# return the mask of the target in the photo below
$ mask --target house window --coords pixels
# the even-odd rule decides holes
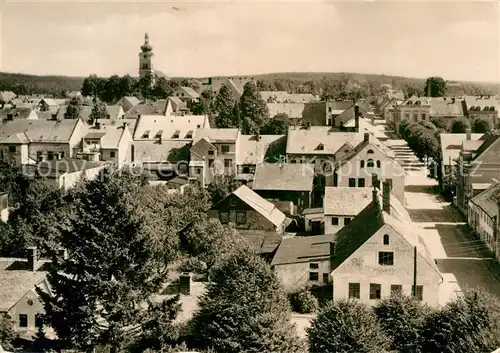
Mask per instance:
[[[367,167],[374,167],[374,161],[372,159],[368,159],[367,163]]]
[[[246,224],[246,212],[244,211],[240,211],[236,213],[236,223],[242,225],[242,224]]]
[[[381,284],[378,284],[370,283],[370,299],[380,299],[381,297]]]
[[[221,148],[221,152],[224,153],[228,153],[229,151],[229,146],[227,145],[222,145]]]
[[[347,217],[345,218],[344,219],[344,224],[345,226],[349,224],[351,220],[352,219]]]
[[[224,159],[224,167],[228,168],[232,166],[232,160],[230,159]]]
[[[416,123],[418,120],[418,114],[417,113],[413,113],[413,119]]]
[[[214,151],[213,150],[209,150],[208,153],[208,155],[214,155]]]
[[[409,113],[405,113],[405,119],[409,119],[410,118],[410,114]]]
[[[367,152],[367,154],[374,154],[374,151],[371,149],[370,148]]]
[[[24,328],[28,327],[28,315],[26,314],[19,314],[19,327],[23,327]]]
[[[54,158],[54,153],[51,151],[49,151],[47,155],[47,159],[49,160],[53,160]]]
[[[349,298],[360,299],[360,283],[349,283],[348,288],[348,296]]]
[[[337,217],[332,217],[331,222],[332,225],[339,225],[339,218]]]
[[[349,187],[356,187],[356,179],[354,178],[349,178]]]
[[[229,223],[229,212],[223,211],[222,210],[219,214],[220,221],[222,224],[226,224]]]
[[[388,234],[384,234],[383,237],[383,244],[385,245],[389,245],[389,236]]]
[[[402,285],[391,285],[391,295],[395,295],[403,293],[402,292]]]
[[[15,153],[16,151],[16,146],[9,146],[9,152],[11,153]]]
[[[209,159],[208,162],[208,166],[211,167],[212,167],[213,163],[214,163],[214,159]]]
[[[362,160],[360,162],[360,168],[364,168],[365,164],[365,162],[366,161]]]
[[[317,263],[310,263],[310,269],[319,269],[319,264]]]
[[[43,318],[41,314],[36,314],[35,317],[35,327],[39,328],[42,327],[43,327]]]
[[[323,276],[323,283],[325,284],[329,283],[329,275],[328,273],[324,273]]]
[[[196,173],[197,175],[201,174],[201,168],[196,168]]]
[[[427,114],[423,113],[421,115],[422,120],[426,120],[426,115]]]
[[[365,179],[363,178],[358,178],[358,187],[365,187]]]
[[[324,150],[324,145],[323,144],[319,144],[317,148],[317,150],[322,151]]]
[[[65,157],[65,155],[64,151],[63,151],[59,152],[59,154],[61,159]]]
[[[378,169],[379,168],[381,167],[381,161],[379,160],[377,160],[376,164]]]
[[[317,272],[309,272],[309,280],[312,281],[318,281],[319,279],[319,273]]]
[[[379,252],[378,255],[378,261],[379,265],[394,265],[394,253],[392,252]]]
[[[423,300],[423,285],[417,285],[416,288],[416,296],[415,296],[417,300]],[[414,286],[412,286],[412,296],[414,292]]]
[[[115,158],[115,153],[116,152],[112,151],[110,153],[110,158]]]
[[[296,160],[294,159],[292,159],[291,162],[291,164],[296,164]]]

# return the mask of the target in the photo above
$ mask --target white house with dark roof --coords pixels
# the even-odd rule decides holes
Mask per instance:
[[[28,164],[34,164],[43,159],[54,159],[68,157],[72,157],[74,148],[80,141],[82,136],[85,132],[85,124],[80,119],[59,121],[55,120],[15,120],[2,123],[0,130],[0,160],[17,164],[17,165]]]
[[[256,167],[264,163],[273,163],[277,162],[274,155],[269,152],[271,147],[278,144],[286,139],[285,135],[239,135],[237,142],[238,145],[236,157],[237,174],[236,177],[242,180],[253,180],[253,176],[255,173]]]
[[[486,245],[495,255],[500,260],[500,240],[498,234],[499,199],[500,191],[500,183],[496,180],[492,180],[491,186],[469,200],[468,215],[468,223],[471,228]]]
[[[351,188],[347,187],[326,187],[323,203],[324,213],[324,224],[325,234],[334,234],[350,223],[352,219],[358,215],[372,200],[372,188],[368,187]]]
[[[398,207],[399,211],[393,211],[390,184],[386,181],[383,185],[383,192],[381,198],[377,190],[372,191],[372,201],[346,226],[335,235],[335,242],[333,254],[331,258],[331,275],[334,285],[333,295],[335,300],[346,299],[358,300],[369,305],[375,305],[377,301],[398,292],[408,295],[415,293],[416,298],[432,306],[439,305],[439,292],[443,278],[434,260],[430,254],[416,227],[408,220],[409,216]],[[414,280],[415,250],[417,255],[416,260],[416,287],[414,287]]]
[[[123,97],[115,104],[121,106],[124,112],[126,112],[133,108],[134,107],[140,104],[141,101],[136,97],[134,96],[125,96]]]
[[[252,189],[266,199],[274,201],[292,201],[295,207],[297,212],[301,212],[303,209],[308,208],[313,204],[314,171],[306,166],[300,164],[264,163],[257,165],[253,181]]]
[[[210,217],[219,219],[221,223],[225,224],[232,223],[236,229],[247,230],[253,230],[274,231],[278,233],[283,234],[287,225],[287,218],[275,205],[261,197],[246,186],[242,185],[231,194],[213,206],[207,213]]]
[[[200,96],[200,94],[190,87],[186,87],[180,86],[174,90],[173,95],[174,96],[178,98],[182,101],[195,101],[199,100]]]
[[[11,317],[15,324],[15,330],[24,338],[30,338],[36,334],[38,327],[42,325],[41,315],[45,314],[43,305],[36,291],[36,288],[50,292],[49,286],[46,279],[47,273],[44,267],[46,262],[37,260],[37,253],[36,249],[32,248],[28,250],[27,259],[7,258],[0,258],[0,314],[5,314]]]

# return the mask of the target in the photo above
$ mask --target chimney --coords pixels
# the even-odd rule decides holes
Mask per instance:
[[[37,248],[35,247],[28,247],[26,250],[27,254],[27,258],[28,270],[31,271],[36,271],[37,267],[37,261],[38,263],[37,254]]]
[[[383,196],[382,194],[383,204],[382,210],[390,214],[390,197],[391,191],[392,181],[387,180],[383,182]]]
[[[466,130],[466,140],[469,140],[467,141],[471,140],[471,130],[472,129],[468,128]]]
[[[359,132],[359,107],[356,103],[354,107],[355,123],[355,131],[358,132]]]
[[[380,180],[378,179],[378,175],[375,173],[373,173],[372,176],[372,186],[375,190],[376,187],[376,189],[380,189]]]
[[[127,122],[123,122],[123,127],[124,129],[127,128],[128,124]]]
[[[256,135],[256,141],[260,141],[260,133],[257,132]]]
[[[99,121],[98,123],[96,120],[95,124],[95,128],[98,129],[100,129],[101,125]]]
[[[452,103],[455,103],[456,98],[454,96],[452,99]]]
[[[365,132],[364,135],[364,142],[369,142],[369,141],[370,137],[369,139],[370,134],[367,132]]]
[[[179,291],[181,294],[190,295],[191,286],[192,282],[191,274],[189,272],[185,272],[179,275]]]

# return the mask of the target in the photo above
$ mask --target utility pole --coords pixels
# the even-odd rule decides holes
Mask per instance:
[[[415,245],[414,248],[414,260],[413,279],[413,289],[412,294],[415,299],[417,295],[417,245]],[[418,243],[418,239],[417,237],[417,241]]]

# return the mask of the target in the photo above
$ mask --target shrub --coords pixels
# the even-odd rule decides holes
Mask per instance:
[[[441,129],[446,129],[446,124],[443,117],[431,117],[430,121],[436,128]]]
[[[431,130],[437,130],[436,124],[435,126],[431,121],[427,121],[427,120],[425,121],[420,121],[419,124],[424,127]]]
[[[319,306],[317,298],[309,291],[303,289],[303,291],[292,293],[288,295],[291,306],[293,311],[299,313],[303,314],[308,313],[313,313],[317,311]]]
[[[353,352],[372,353],[379,353],[384,352],[388,349],[390,341],[384,334],[372,309],[357,301],[341,300],[330,302],[324,309],[320,311],[316,319],[312,321],[310,328],[307,329],[308,336],[309,350],[312,353],[349,353]]]
[[[485,133],[491,130],[491,128],[490,121],[484,118],[476,118],[472,123],[472,129],[471,127],[472,132],[477,133]]]
[[[460,118],[453,121],[450,129],[451,133],[465,133],[469,125],[467,120],[463,118]]]
[[[408,136],[408,132],[409,124],[406,122],[401,122],[399,125],[398,129],[398,133],[400,136],[402,138],[406,140]]]
[[[198,258],[196,257],[190,257],[184,260],[183,260],[181,264],[179,265],[178,270],[181,272],[189,272],[199,274],[205,274],[205,273],[207,269],[206,264]]]

